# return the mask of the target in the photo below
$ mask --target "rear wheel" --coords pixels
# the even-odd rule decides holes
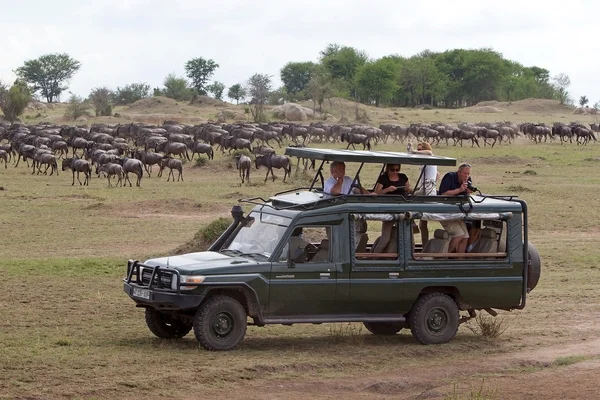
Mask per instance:
[[[440,293],[432,293],[420,297],[413,306],[409,314],[409,326],[414,337],[423,344],[439,344],[448,342],[456,335],[459,324],[459,312],[458,307],[454,300],[446,294]]]
[[[247,326],[247,315],[242,305],[236,300],[230,297],[221,295],[212,297],[202,304],[198,310],[194,319],[194,332],[197,339],[201,346],[207,350],[214,351],[222,351],[231,350],[238,346],[245,335]]]
[[[145,315],[146,324],[151,332],[158,337],[168,339],[181,338],[188,334],[192,328],[192,325],[184,323],[182,320],[170,314],[166,314],[152,308],[146,308]]]
[[[390,322],[364,322],[363,324],[367,330],[373,334],[378,335],[393,335],[399,332],[406,325],[402,323]]]

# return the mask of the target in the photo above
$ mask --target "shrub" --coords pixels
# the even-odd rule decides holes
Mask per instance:
[[[232,223],[231,219],[221,217],[213,221],[207,225],[200,229],[196,236],[200,236],[203,241],[211,243],[215,241]]]
[[[0,83],[0,107],[6,119],[12,122],[16,120],[18,116],[22,114],[31,99],[31,92],[25,82],[18,80],[10,88]]]
[[[470,322],[466,325],[472,332],[485,338],[492,339],[496,338],[503,334],[509,326],[508,322],[506,321],[505,317],[496,317],[485,315],[480,313],[474,318],[475,326],[472,326]]]
[[[234,156],[241,155],[245,155],[251,158],[252,158],[253,155],[252,154],[248,149],[238,149],[234,151],[232,155],[232,159],[236,157]]]
[[[198,156],[200,157],[196,159],[195,163],[195,167],[201,167],[207,165],[209,160],[207,159],[209,158],[202,156]]]
[[[69,100],[66,112],[64,116],[70,119],[75,120],[80,117],[88,115],[88,110],[90,107],[89,103],[85,101],[79,96],[72,94]]]

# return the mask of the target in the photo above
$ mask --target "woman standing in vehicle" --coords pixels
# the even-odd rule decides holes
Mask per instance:
[[[419,185],[415,190],[414,194],[422,196],[433,196],[437,195],[437,182],[439,175],[436,165],[424,165],[420,167],[419,180]],[[409,152],[413,153],[433,156],[434,155],[430,144],[426,142],[420,142],[417,146],[417,150],[412,150]],[[429,239],[429,234],[427,225],[427,221],[420,219],[419,226],[423,246],[425,246]]]
[[[375,189],[375,194],[382,194],[405,195],[411,192],[411,189],[409,183],[408,178],[404,173],[400,173],[400,164],[387,164],[386,167],[385,172],[380,175],[377,181]]]

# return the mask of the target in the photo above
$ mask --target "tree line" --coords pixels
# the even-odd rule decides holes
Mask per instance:
[[[273,88],[272,77],[266,74],[253,74],[245,84],[237,83],[229,87],[226,95],[237,103],[247,100],[255,120],[264,120],[264,105],[293,101],[311,100],[321,110],[325,101],[335,96],[374,106],[412,107],[426,105],[443,108],[460,108],[488,100],[513,101],[528,98],[558,99],[562,103],[573,103],[568,90],[570,79],[564,72],[551,77],[549,70],[536,66],[527,67],[515,61],[504,58],[502,54],[491,49],[456,49],[439,52],[426,50],[411,57],[404,57],[394,54],[375,59],[370,58],[366,52],[352,47],[329,43],[319,54],[318,62],[287,62],[280,71],[281,87]],[[219,64],[211,59],[197,57],[187,61],[184,66],[186,76],[177,76],[173,73],[166,76],[161,87],[152,88],[145,82],[132,83],[112,90],[107,87],[93,88],[86,99],[71,93],[69,100],[71,115],[74,119],[91,107],[97,116],[111,115],[114,105],[125,105],[150,96],[165,96],[180,101],[195,102],[199,96],[209,95],[222,101],[226,88],[224,83],[210,80]],[[56,102],[68,87],[68,82],[81,67],[81,63],[65,53],[56,53],[25,61],[23,65],[15,70],[18,78],[12,87],[0,83],[0,107],[8,119],[15,118],[24,99],[37,94],[49,103]],[[587,96],[579,98],[580,105],[585,106],[588,102]]]

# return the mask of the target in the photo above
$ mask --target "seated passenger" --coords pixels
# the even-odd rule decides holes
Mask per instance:
[[[376,184],[375,191],[376,194],[384,194],[401,195],[405,196],[406,194],[410,193],[411,189],[409,184],[408,177],[404,174],[399,172],[401,168],[399,164],[387,164],[385,171],[379,177]]]
[[[335,195],[341,195],[350,194],[354,180],[350,177],[345,175],[345,162],[333,161],[330,165],[331,176],[325,182],[323,191],[328,194]],[[362,187],[359,187],[354,189],[361,194],[372,194]]]

